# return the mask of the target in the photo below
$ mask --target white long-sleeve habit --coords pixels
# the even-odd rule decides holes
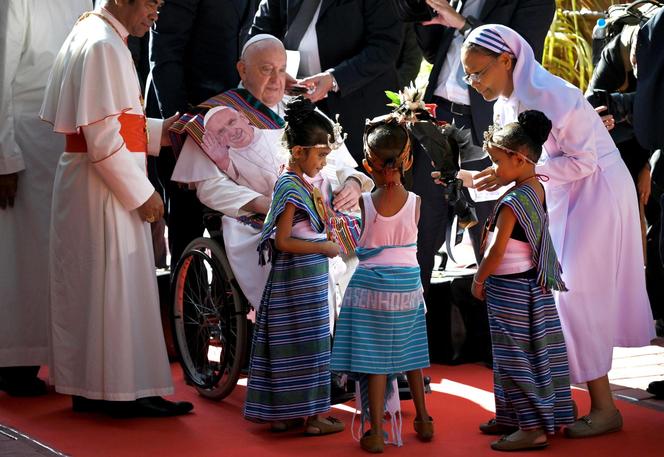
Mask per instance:
[[[45,2],[41,0],[10,0],[0,10],[0,175],[18,173],[18,187],[14,207],[0,210],[0,319],[0,366],[46,365],[48,357],[48,253],[52,190],[56,166],[64,144],[63,138],[53,132],[49,125],[39,120],[39,113],[50,69],[61,46],[76,20],[91,5],[85,0],[66,0],[55,2]]]

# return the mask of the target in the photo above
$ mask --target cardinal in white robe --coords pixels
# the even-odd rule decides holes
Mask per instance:
[[[137,75],[126,42],[128,35],[143,36],[156,19],[162,0],[136,0],[130,3],[105,1],[96,10],[81,17],[62,46],[50,75],[41,113],[43,119],[53,125],[54,131],[65,135],[65,147],[58,164],[54,183],[51,225],[50,272],[52,358],[50,373],[57,392],[73,395],[74,411],[100,410],[118,416],[168,416],[190,412],[192,404],[184,402],[169,402],[160,396],[173,393],[173,388],[162,328],[149,222],[159,219],[163,213],[163,203],[146,176],[146,153],[157,154],[161,145],[170,144],[163,131],[175,118],[164,121],[145,118]]]

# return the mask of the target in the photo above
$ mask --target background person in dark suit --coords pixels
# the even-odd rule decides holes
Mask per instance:
[[[235,67],[259,0],[170,0],[165,2],[160,12],[159,20],[151,31],[150,55],[151,79],[148,83],[147,108],[148,115],[166,118],[178,112],[182,113],[215,95],[236,87],[240,79]],[[183,188],[170,181],[176,158],[170,153],[162,153],[157,160],[156,165],[168,214],[169,240],[171,251],[171,265],[175,265],[184,249],[189,242],[203,233],[202,207],[194,192]]]
[[[396,61],[400,50],[403,34],[403,24],[398,20],[391,4],[383,0],[262,0],[249,35],[264,33],[273,34],[284,42],[286,49],[299,50],[301,58],[298,78],[305,78],[302,82],[316,89],[308,96],[328,115],[340,114],[340,121],[348,135],[346,143],[355,160],[359,163],[363,157],[362,146],[362,135],[366,119],[388,112],[385,89],[397,89]]]

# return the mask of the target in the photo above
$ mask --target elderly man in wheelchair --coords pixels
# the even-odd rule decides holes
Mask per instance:
[[[179,157],[171,179],[196,189],[197,198],[210,209],[205,218],[210,238],[197,238],[186,248],[173,273],[173,293],[172,318],[174,335],[187,379],[204,396],[215,399],[224,398],[234,389],[249,347],[247,321],[251,308],[258,309],[270,266],[259,265],[257,248],[263,219],[269,207],[272,188],[288,157],[281,144],[284,122],[281,117],[286,83],[286,53],[280,41],[270,35],[258,35],[247,42],[237,66],[242,81],[241,87],[218,95],[200,105],[180,119],[171,130]],[[354,168],[358,166],[344,145],[327,156],[327,166],[321,172],[332,185],[331,189],[324,188],[322,177],[313,181],[331,207],[338,212],[355,209],[361,192],[372,190],[373,182]],[[331,330],[343,290],[353,271],[353,258],[335,259],[330,264],[330,326]]]

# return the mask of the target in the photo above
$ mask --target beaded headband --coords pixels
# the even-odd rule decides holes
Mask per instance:
[[[304,145],[299,147],[306,148],[330,148],[331,150],[335,150],[341,147],[344,143],[347,136],[338,120],[340,116],[337,114],[334,123],[331,119],[330,121],[332,124],[333,130],[333,134],[328,134],[328,143],[321,143],[313,145],[304,146]]]
[[[488,153],[488,149],[492,147],[500,149],[507,153],[509,155],[517,155],[521,157],[526,161],[534,165],[538,163],[529,158],[524,154],[518,151],[508,148],[507,147],[491,141],[495,132],[500,129],[500,126],[494,125],[489,126],[488,130],[484,132],[483,150]]]

